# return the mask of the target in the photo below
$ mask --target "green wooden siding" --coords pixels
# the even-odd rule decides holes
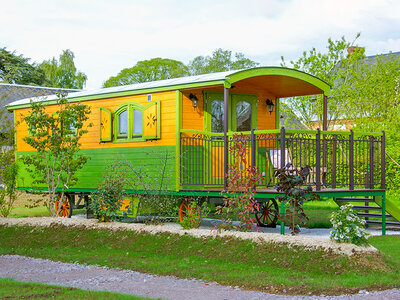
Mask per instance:
[[[130,162],[134,166],[136,170],[140,170],[150,176],[150,182],[154,182],[154,188],[158,190],[157,183],[161,176],[161,169],[166,165],[164,182],[166,182],[165,186],[167,190],[175,190],[176,179],[175,160],[175,146],[159,146],[155,147],[116,148],[100,149],[87,149],[81,150],[81,153],[91,157],[83,168],[77,173],[78,181],[75,185],[69,187],[75,189],[92,189],[96,188],[107,166],[111,165],[117,160],[125,160]],[[18,187],[23,189],[37,187],[33,185],[33,179],[24,166],[20,164],[20,170],[18,178]],[[20,157],[33,152],[18,152],[16,156]],[[20,158],[18,163],[22,164]]]

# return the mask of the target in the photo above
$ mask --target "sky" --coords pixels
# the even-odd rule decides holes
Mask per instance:
[[[109,77],[117,75],[120,70],[133,66],[139,61],[159,57],[179,60],[186,64],[195,57],[201,55],[210,55],[217,48],[239,52],[263,66],[279,66],[282,55],[287,61],[299,58],[303,52],[314,48],[325,53],[328,38],[339,39],[343,36],[349,41],[353,41],[358,32],[362,34],[355,44],[365,48],[366,55],[372,55],[400,51],[400,0],[262,0],[115,0],[0,0],[0,46],[29,58],[36,63],[59,56],[65,48],[73,51],[77,68],[88,76],[86,90],[100,88]]]

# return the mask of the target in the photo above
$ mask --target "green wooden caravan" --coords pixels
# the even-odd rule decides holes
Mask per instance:
[[[321,79],[297,70],[278,67],[260,67],[248,69],[200,75],[73,93],[67,97],[69,102],[81,102],[91,107],[90,121],[93,125],[81,140],[81,151],[91,157],[79,174],[79,182],[67,191],[68,199],[85,198],[96,189],[96,185],[104,169],[117,158],[125,159],[155,176],[161,159],[167,153],[169,157],[167,165],[168,171],[174,175],[165,188],[165,193],[186,197],[197,196],[208,198],[219,198],[221,191],[227,186],[228,146],[236,132],[249,136],[248,153],[249,163],[258,167],[262,175],[262,181],[256,186],[257,198],[262,204],[260,225],[273,225],[267,214],[276,213],[276,195],[274,170],[289,163],[294,167],[309,165],[312,171],[308,179],[316,193],[326,197],[332,197],[340,204],[369,197],[381,206],[383,227],[387,224],[385,211],[388,207],[385,198],[385,158],[384,153],[385,141],[383,133],[364,133],[337,131],[327,131],[327,103],[331,87]],[[323,95],[324,112],[322,128],[314,131],[279,128],[281,99],[306,95]],[[16,122],[16,159],[32,150],[22,139],[28,134],[27,124],[21,121],[21,114],[26,115],[30,108],[30,98],[10,103],[7,110],[13,111]],[[17,183],[20,190],[31,190],[33,180],[24,172]],[[55,109],[56,96],[50,96],[43,100],[49,113]],[[131,194],[140,194],[141,190],[130,190]],[[70,210],[77,203],[71,200]]]

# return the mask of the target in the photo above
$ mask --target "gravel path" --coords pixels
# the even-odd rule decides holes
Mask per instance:
[[[57,262],[14,255],[0,256],[0,277],[6,277],[21,281],[39,282],[91,290],[101,290],[156,298],[180,300],[196,299],[200,300],[205,299],[209,300],[214,299],[247,299],[343,299],[366,300],[373,299],[400,299],[400,289],[395,289],[376,292],[361,291],[357,295],[325,296],[293,296],[277,295],[260,292],[242,290],[238,288],[220,285],[212,282],[208,283],[198,280],[179,279],[171,276],[158,276],[125,270],[110,269],[103,267]]]

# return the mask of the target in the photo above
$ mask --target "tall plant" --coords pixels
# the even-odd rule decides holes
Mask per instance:
[[[92,125],[87,123],[91,109],[86,105],[78,103],[74,104],[68,103],[65,94],[59,93],[54,112],[51,113],[47,110],[42,102],[31,102],[31,109],[29,114],[22,119],[27,123],[30,134],[24,138],[24,141],[36,151],[22,157],[23,162],[34,179],[34,184],[45,184],[49,197],[46,204],[51,215],[56,216],[56,211],[55,204],[58,197],[58,191],[61,190],[61,199],[63,199],[65,191],[77,182],[76,172],[81,169],[89,158],[79,152],[81,146],[80,141],[81,137],[87,132],[87,127]]]
[[[127,182],[125,174],[123,168],[118,164],[112,164],[108,166],[102,176],[102,178],[97,187],[97,190],[91,194],[90,208],[93,212],[99,219],[101,221],[107,222],[111,220],[115,220],[118,216],[118,212],[123,204],[122,200],[127,196],[126,191]]]
[[[285,215],[280,217],[286,222],[289,223],[289,227],[292,232],[292,235],[298,234],[300,231],[299,225],[305,225],[305,221],[310,219],[306,215],[302,207],[303,202],[307,200],[319,199],[319,195],[311,194],[312,190],[311,185],[306,185],[306,179],[310,174],[310,166],[301,167],[300,170],[294,169],[290,163],[283,168],[275,171],[275,176],[278,180],[277,189],[278,192],[283,192],[283,195],[276,197],[282,203],[289,204],[285,211]]]
[[[7,217],[10,213],[17,196],[17,188],[16,182],[17,178],[18,168],[14,158],[15,154],[14,141],[14,128],[12,120],[6,112],[5,108],[3,108],[4,103],[4,99],[0,99],[0,170],[0,216]]]
[[[220,228],[225,229],[236,229],[246,231],[254,230],[255,219],[251,216],[259,209],[259,205],[255,198],[255,186],[261,179],[261,175],[256,166],[251,166],[249,162],[249,153],[250,153],[248,145],[249,141],[249,137],[242,134],[235,134],[229,147],[229,152],[232,162],[228,167],[228,186],[226,191],[224,191],[224,202],[222,206],[217,207],[217,214],[221,214],[223,216]],[[234,226],[232,215],[239,219],[239,226]]]

